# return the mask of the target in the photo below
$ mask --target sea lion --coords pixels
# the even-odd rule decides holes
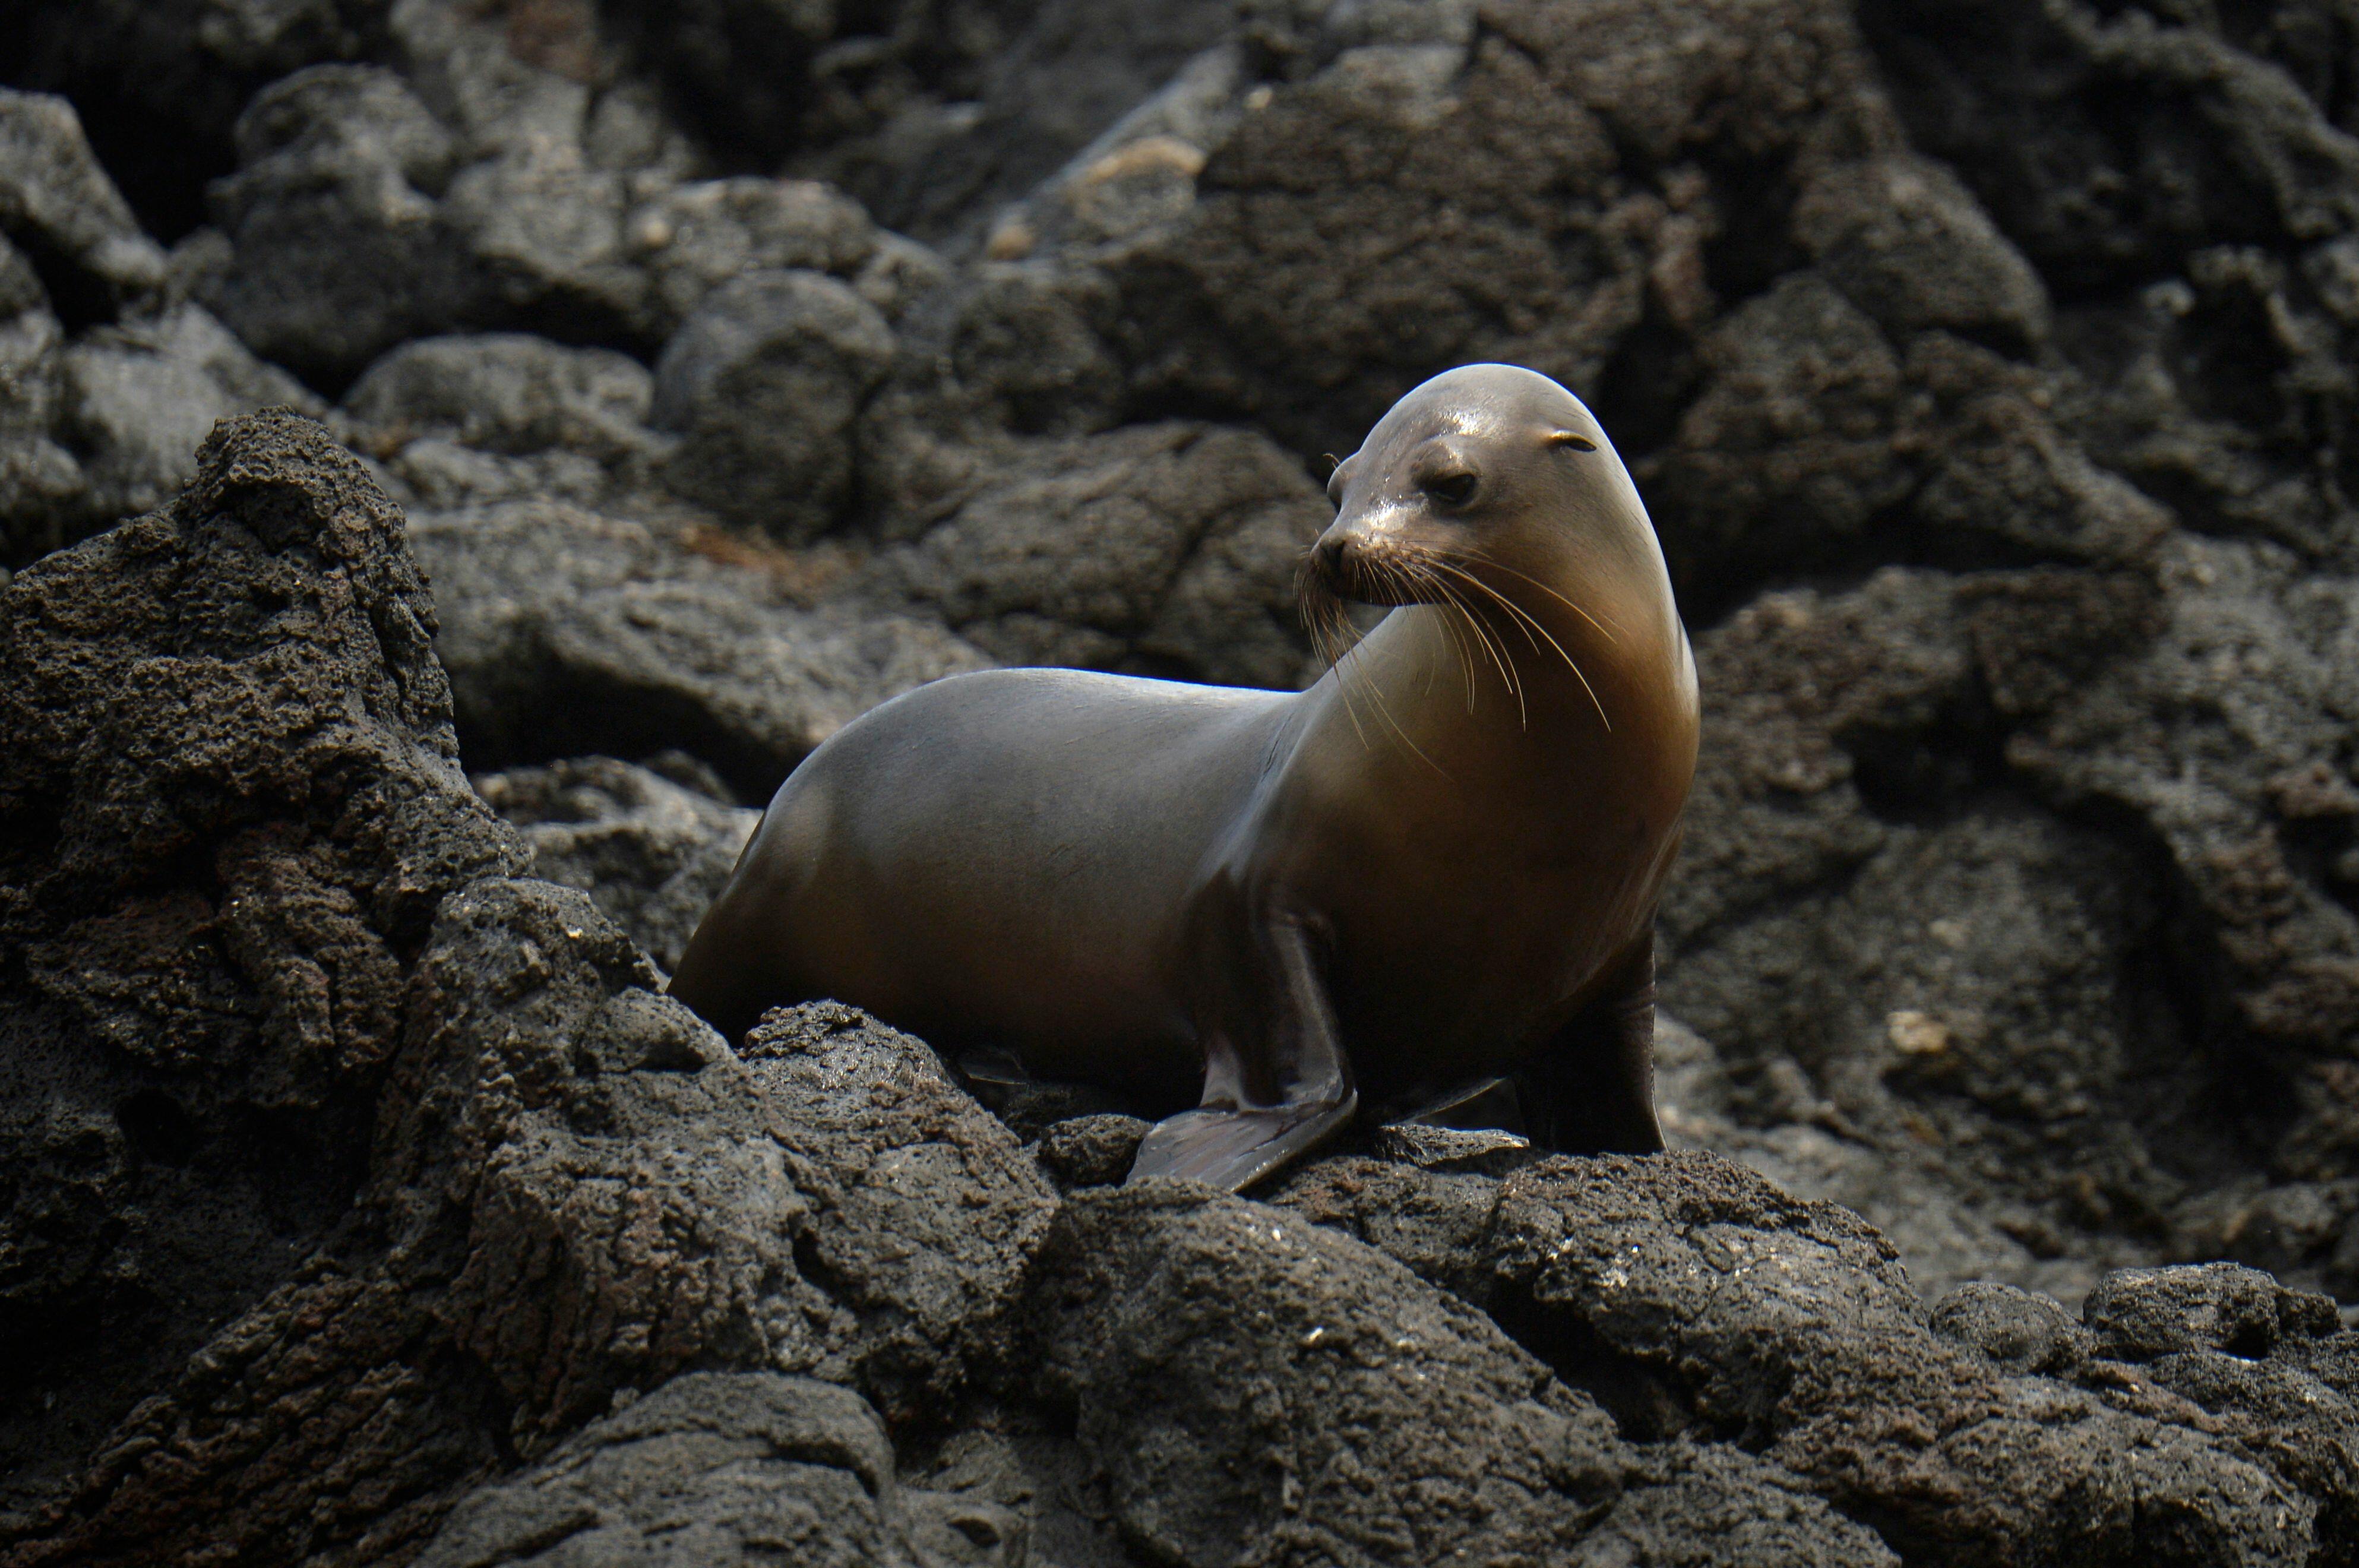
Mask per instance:
[[[1436,376],[1397,403],[1329,483],[1339,513],[1304,564],[1305,605],[1325,622],[1345,599],[1397,607],[1310,688],[1290,694],[1056,670],[1006,670],[946,678],[880,705],[818,747],[783,785],[685,953],[671,992],[734,1039],[776,1003],[834,996],[949,1049],[997,1048],[1038,1077],[1097,1083],[1172,1110],[1143,1143],[1130,1176],[1182,1175],[1240,1190],[1344,1126],[1361,1103],[1400,1116],[1510,1076],[1534,1141],[1560,1150],[1660,1149],[1652,1100],[1652,924],[1693,772],[1699,724],[1695,669],[1657,538],[1628,473],[1580,399],[1535,371],[1486,364]]]

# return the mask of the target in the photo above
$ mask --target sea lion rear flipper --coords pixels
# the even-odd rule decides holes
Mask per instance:
[[[1569,1153],[1651,1153],[1665,1148],[1654,1105],[1653,1044],[1656,1014],[1652,931],[1632,948],[1614,982],[1513,1076],[1530,1140],[1542,1149]]]
[[[1445,1128],[1499,1130],[1520,1136],[1526,1131],[1514,1077],[1493,1075],[1466,1081],[1419,1104],[1415,1111],[1398,1118],[1408,1123]]]
[[[1170,1177],[1201,1181],[1232,1192],[1242,1191],[1339,1131],[1357,1114],[1357,1094],[1337,1036],[1332,1010],[1300,923],[1282,918],[1266,929],[1265,953],[1272,985],[1259,1015],[1272,1021],[1259,1043],[1271,1055],[1261,1073],[1247,1073],[1235,1047],[1221,1035],[1209,1041],[1204,1105],[1158,1123],[1141,1145],[1127,1181]],[[1274,1105],[1242,1105],[1245,1085],[1256,1081],[1275,1082],[1280,1097]]]
[[[1347,1091],[1341,1102],[1294,1105],[1265,1109],[1195,1109],[1158,1122],[1140,1147],[1128,1180],[1132,1183],[1152,1176],[1196,1180],[1234,1192],[1244,1190],[1341,1129],[1356,1114],[1357,1095]]]

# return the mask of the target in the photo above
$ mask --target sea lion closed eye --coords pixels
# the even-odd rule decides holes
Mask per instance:
[[[1695,670],[1658,541],[1631,479],[1585,406],[1549,378],[1512,365],[1470,365],[1434,377],[1402,398],[1333,474],[1338,514],[1304,564],[1305,606],[1320,637],[1339,630],[1344,600],[1397,607],[1307,691],[1287,694],[1052,670],[1002,670],[940,680],[875,709],[821,746],[788,779],[685,954],[671,992],[734,1039],[771,1005],[832,996],[947,1047],[997,1046],[1038,1077],[1098,1083],[1173,1111],[1145,1140],[1132,1171],[1245,1187],[1344,1126],[1361,1105],[1402,1115],[1510,1077],[1535,1142],[1566,1150],[1660,1149],[1652,1100],[1652,923],[1693,772],[1699,727]]]

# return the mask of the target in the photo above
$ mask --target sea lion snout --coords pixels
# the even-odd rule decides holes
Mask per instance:
[[[1313,584],[1334,597],[1364,604],[1395,605],[1423,602],[1412,579],[1398,569],[1407,552],[1393,531],[1362,517],[1339,517],[1312,546],[1305,566]]]

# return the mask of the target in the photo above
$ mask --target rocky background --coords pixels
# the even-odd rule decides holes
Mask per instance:
[[[0,5],[0,1563],[1645,1563],[2359,1564],[2359,4],[2313,0],[11,0]],[[1496,1138],[1380,1131],[1245,1202],[1176,1185],[1114,1191],[1141,1124],[1047,1089],[983,1108],[923,1044],[826,1004],[775,1016],[737,1052],[660,996],[661,979],[777,781],[841,723],[912,683],[994,662],[1043,662],[1287,687],[1314,673],[1289,598],[1329,461],[1418,379],[1482,357],[1535,365],[1593,403],[1647,494],[1699,647],[1707,746],[1663,934],[1665,1158],[1542,1160]]]

